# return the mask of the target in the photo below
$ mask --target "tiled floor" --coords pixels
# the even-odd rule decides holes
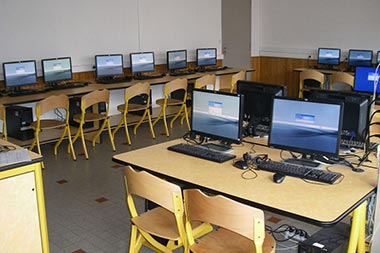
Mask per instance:
[[[128,210],[125,201],[125,194],[122,171],[122,167],[112,161],[113,155],[180,137],[186,132],[186,127],[176,122],[169,138],[164,135],[163,125],[159,123],[155,128],[156,134],[156,139],[152,140],[146,123],[140,127],[136,136],[131,135],[132,141],[132,146],[125,145],[125,138],[124,133],[121,129],[115,137],[116,152],[112,152],[108,138],[103,138],[104,142],[92,148],[91,143],[87,143],[90,159],[86,160],[82,154],[81,142],[75,142],[75,148],[77,155],[77,161],[72,161],[70,155],[66,153],[66,143],[60,147],[58,156],[53,156],[53,144],[43,145],[42,149],[45,159],[45,168],[43,172],[44,188],[50,248],[51,253],[99,253],[103,252],[116,253],[128,252],[130,223]],[[297,221],[286,219],[277,215],[266,213],[266,224],[274,228],[286,223],[304,229],[311,234],[318,230],[318,227],[307,225]],[[277,244],[277,252],[297,252],[296,244],[291,242]],[[139,200],[139,208],[143,208],[143,201]],[[141,252],[152,252],[144,247]]]

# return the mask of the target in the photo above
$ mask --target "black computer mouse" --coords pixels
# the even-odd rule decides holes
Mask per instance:
[[[234,163],[233,165],[238,168],[244,170],[248,169],[248,165],[246,161],[242,160],[239,160],[235,162]]]
[[[285,179],[285,175],[280,173],[275,173],[273,176],[273,182],[278,183],[284,182],[282,181]]]

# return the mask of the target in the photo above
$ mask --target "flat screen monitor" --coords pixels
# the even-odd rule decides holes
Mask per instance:
[[[121,54],[109,54],[107,55],[96,55],[95,57],[96,77],[110,77],[124,75],[123,66],[123,55]]]
[[[138,53],[131,53],[130,56],[131,69],[132,73],[151,72],[155,70],[155,64],[154,53],[152,52],[142,52]]]
[[[309,100],[323,101],[332,102],[339,102],[344,104],[343,120],[342,127],[341,138],[343,139],[356,141],[365,142],[370,112],[370,108],[372,97],[370,94],[360,93],[344,91],[322,90],[312,89],[310,92]]]
[[[380,51],[377,51],[377,56],[376,60],[377,58],[376,63],[379,64],[380,62]]]
[[[217,64],[217,49],[215,48],[200,48],[196,49],[196,62],[197,66],[201,67],[208,66],[212,66]]]
[[[372,58],[373,52],[370,50],[359,50],[351,49],[349,50],[348,59],[348,65],[349,67],[364,66],[372,66]]]
[[[192,93],[191,122],[191,131],[196,134],[198,134],[203,137],[208,137],[220,141],[224,144],[240,143],[242,139],[242,127],[241,125],[243,113],[243,96],[239,94],[224,93],[200,89],[194,89]]]
[[[270,119],[272,114],[272,110],[273,100],[275,96],[286,96],[286,86],[277,84],[271,84],[256,82],[239,80],[237,83],[237,94],[244,94],[244,121],[245,129],[244,134],[248,136],[251,135],[261,135],[256,132],[260,132],[263,134],[269,134]]]
[[[373,93],[374,89],[374,82],[379,79],[379,73],[376,73],[376,68],[372,67],[358,67],[355,69],[354,90],[355,91],[362,92],[366,92]],[[377,84],[376,93],[380,93],[380,88]]]
[[[300,153],[304,155],[319,155],[338,156],[339,152],[340,141],[343,110],[343,106],[341,103],[325,102],[317,102],[291,98],[279,97],[274,97],[272,117],[271,128],[269,139],[269,146],[272,147]]]
[[[183,69],[187,67],[187,50],[178,50],[174,51],[167,51],[167,67],[169,71],[179,69]]]
[[[72,69],[71,58],[69,57],[59,57],[61,58],[42,59],[41,63],[44,81],[46,83],[55,83],[57,82],[71,80],[72,78]]]
[[[37,84],[36,61],[34,60],[27,60],[29,61],[9,62],[3,63],[3,69],[5,85],[8,88],[18,87],[24,85]]]
[[[339,65],[340,63],[340,56],[341,50],[337,48],[319,48],[318,51],[318,64],[327,65]]]

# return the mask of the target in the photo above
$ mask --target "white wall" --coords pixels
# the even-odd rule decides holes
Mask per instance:
[[[190,1],[180,0],[162,0],[158,1],[150,0],[67,0],[63,1],[41,0],[2,0],[0,6],[0,63],[12,61],[35,59],[38,65],[39,73],[41,75],[40,60],[44,58],[71,56],[74,72],[91,70],[94,63],[94,55],[108,53],[123,53],[125,66],[129,66],[129,53],[141,51],[153,51],[157,54],[156,63],[162,63],[166,61],[165,51],[173,49],[189,49],[188,58],[194,59],[194,49],[198,47],[217,47],[220,58],[221,46],[221,5],[220,0],[194,0]],[[0,79],[4,78],[0,69]]]
[[[336,47],[342,49],[342,61],[347,56],[349,48],[360,49],[366,49],[373,50],[375,54],[380,48],[380,0],[321,0],[317,1],[313,0],[253,0],[252,11],[253,15],[252,22],[253,31],[252,50],[252,55],[279,56],[299,58],[307,58],[309,54],[315,59],[318,47]]]

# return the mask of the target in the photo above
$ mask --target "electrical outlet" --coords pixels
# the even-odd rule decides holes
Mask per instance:
[[[284,234],[284,238],[287,239],[292,239],[300,242],[301,241],[305,241],[307,239],[305,235],[305,232],[300,233],[300,230],[296,229],[298,230],[294,230],[290,232],[291,231],[285,231]]]

